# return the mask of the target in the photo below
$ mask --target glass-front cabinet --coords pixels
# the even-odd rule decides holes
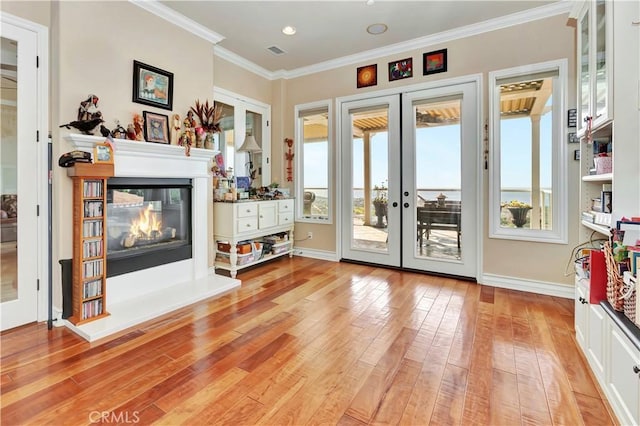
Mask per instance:
[[[584,2],[577,17],[577,64],[579,72],[577,83],[578,102],[577,107],[577,128],[578,136],[582,136],[587,129],[589,120],[591,120],[591,127],[596,128],[613,118],[612,104],[611,100],[612,92],[608,84],[611,78],[612,28],[612,19],[611,2],[602,0]]]

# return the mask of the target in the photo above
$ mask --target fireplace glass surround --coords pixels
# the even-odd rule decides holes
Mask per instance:
[[[107,180],[107,277],[116,276],[135,271],[192,258],[191,217],[191,200],[192,184],[191,179],[159,178],[136,178],[117,177]]]

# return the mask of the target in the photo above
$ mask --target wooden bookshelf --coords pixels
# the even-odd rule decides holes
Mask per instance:
[[[87,164],[79,163],[68,169],[67,174],[73,179],[73,222],[72,299],[73,312],[69,319],[73,324],[78,325],[98,319],[109,315],[106,309],[106,246],[105,242],[106,224],[106,180],[114,174],[113,164]]]

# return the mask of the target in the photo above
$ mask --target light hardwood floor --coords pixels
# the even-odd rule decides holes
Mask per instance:
[[[1,334],[1,424],[86,424],[94,421],[147,424],[310,425],[330,424],[477,425],[512,425],[525,424],[604,425],[613,423],[573,339],[573,300],[493,288],[457,280],[372,267],[299,258],[284,258],[238,274],[244,285],[237,291],[181,310],[99,342],[87,343],[63,327],[48,331],[45,324],[29,325]]]

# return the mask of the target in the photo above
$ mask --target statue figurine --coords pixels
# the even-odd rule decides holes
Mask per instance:
[[[88,121],[97,118],[101,118],[101,115],[97,107],[99,99],[95,94],[89,94],[87,99],[81,102],[78,111],[77,121]]]
[[[173,114],[172,116],[171,133],[171,141],[170,141],[172,145],[177,145],[179,142],[181,127],[182,126],[179,114]]]
[[[190,157],[190,150],[191,146],[195,143],[196,138],[195,129],[196,125],[196,121],[193,116],[194,115],[192,111],[189,111],[186,117],[183,122],[185,129],[182,135],[179,140],[179,145],[185,146],[185,155]]]

